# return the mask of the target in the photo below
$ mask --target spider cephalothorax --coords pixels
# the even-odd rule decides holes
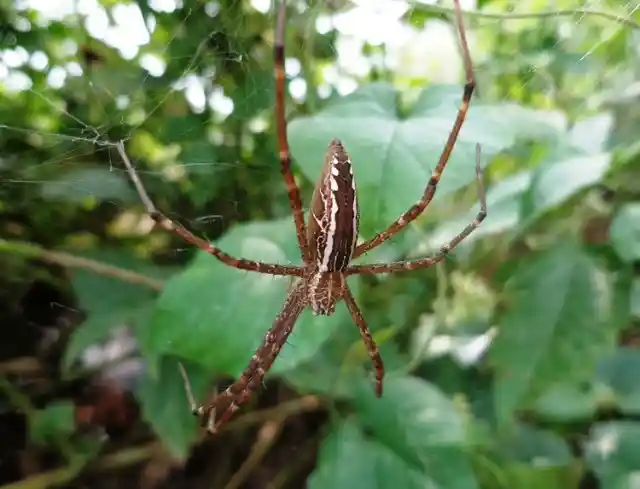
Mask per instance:
[[[477,228],[486,216],[486,206],[481,177],[479,146],[476,152],[476,169],[480,206],[477,217],[433,256],[414,260],[368,265],[350,265],[350,261],[378,246],[400,231],[421,214],[432,200],[467,113],[475,82],[458,0],[454,3],[466,77],[461,106],[439,159],[420,199],[385,230],[358,245],[359,212],[355,181],[351,161],[341,142],[335,138],[329,145],[322,172],[313,193],[307,227],[304,222],[304,214],[299,191],[291,170],[285,115],[284,35],[286,4],[283,0],[279,9],[275,41],[276,119],[280,165],[291,205],[303,265],[297,266],[264,263],[231,256],[167,218],[155,208],[126,154],[122,143],[118,143],[118,150],[145,207],[158,226],[179,236],[231,267],[267,274],[300,278],[290,290],[280,311],[240,378],[207,405],[196,404],[183,368],[182,373],[193,412],[200,416],[211,432],[215,432],[259,387],[294,327],[296,320],[305,308],[310,307],[314,314],[329,315],[334,312],[337,302],[344,300],[354,322],[358,327],[374,367],[376,395],[382,396],[383,364],[376,345],[346,280],[351,275],[388,273],[426,268],[444,259],[451,250]]]
[[[315,269],[311,269],[309,276],[304,279],[307,285],[307,301],[314,315],[330,315],[334,313],[336,304],[343,296],[346,282],[343,272],[338,271],[322,272]]]

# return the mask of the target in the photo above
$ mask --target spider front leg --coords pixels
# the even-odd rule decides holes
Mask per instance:
[[[395,262],[377,265],[362,265],[350,266],[345,272],[346,275],[362,274],[377,274],[394,272],[415,270],[429,267],[441,261],[461,242],[471,234],[474,230],[478,228],[487,215],[487,209],[485,193],[482,177],[483,174],[480,163],[480,144],[476,145],[476,178],[478,190],[478,197],[480,204],[480,209],[473,221],[469,224],[458,234],[446,244],[442,246],[439,252],[430,257],[416,260]]]
[[[285,113],[285,33],[286,1],[282,0],[278,14],[275,37],[274,56],[275,96],[276,94],[275,116],[281,172],[287,189],[295,224],[298,243],[304,263],[311,263],[311,253],[308,245],[304,220],[304,214],[299,187],[295,181],[291,166],[291,157],[287,135],[287,123]]]
[[[247,368],[238,381],[231,385],[224,393],[217,397],[209,407],[207,426],[208,431],[213,434],[217,432],[220,427],[227,422],[240,407],[244,403],[249,400],[251,396],[262,384],[266,375],[277,355],[270,355],[270,358],[260,359],[252,358],[251,364],[256,360],[256,365]],[[286,341],[285,337],[280,344],[278,340],[278,352]],[[218,411],[221,415],[216,421],[215,417]]]
[[[237,381],[230,385],[221,395],[214,394],[212,402],[207,405],[196,403],[192,391],[191,386],[183,366],[178,364],[184,381],[187,397],[192,413],[200,418],[202,426],[206,425],[208,431],[213,434],[217,432],[220,427],[228,421],[244,402],[248,401],[253,392],[259,388],[274,359],[264,358],[260,355],[270,356],[274,345],[279,344],[275,348],[278,352],[286,340],[286,336],[283,340],[272,336],[273,327],[265,337],[264,343],[253,356],[248,366]],[[220,418],[216,416],[221,413]]]
[[[470,103],[476,84],[471,58],[464,28],[459,0],[454,0],[454,7],[459,36],[466,79],[463,91],[462,102],[444,147],[421,198],[385,230],[363,243],[357,246],[352,258],[355,259],[374,248],[375,248],[400,231],[422,214],[430,203],[435,195],[438,184],[445,169],[457,140],[461,129],[466,118]]]
[[[215,397],[208,406],[197,405],[194,400],[188,380],[185,372],[185,387],[192,412],[200,417],[206,425],[209,432],[214,433],[232,417],[242,403],[246,402],[261,385],[265,377],[283,346],[291,333],[297,319],[306,306],[306,283],[303,279],[297,283],[287,297],[280,312],[274,321],[273,325],[265,335],[262,344],[256,351],[240,378],[219,395]],[[184,372],[182,366],[180,372]]]

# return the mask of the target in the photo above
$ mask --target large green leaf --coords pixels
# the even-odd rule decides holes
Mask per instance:
[[[598,475],[600,483],[599,487],[603,489],[633,489],[638,487],[638,474],[640,470],[640,423],[629,421],[619,421],[596,424],[591,430],[585,452],[585,457],[589,466]]]
[[[315,181],[318,177],[329,140],[336,137],[343,141],[354,162],[362,213],[363,235],[369,235],[393,221],[422,195],[452,126],[462,94],[462,87],[434,86],[424,90],[407,118],[399,119],[395,91],[391,85],[378,83],[368,85],[337,101],[313,116],[295,119],[289,126],[290,142],[293,155],[307,177]],[[473,103],[438,189],[437,199],[474,181],[475,144],[481,144],[485,163],[494,154],[512,146],[518,138],[539,138],[559,135],[564,127],[564,120],[553,113],[535,111],[512,105],[483,106]]]
[[[539,214],[549,209],[560,205],[579,192],[600,182],[603,178],[611,163],[611,153],[597,153],[596,154],[572,156],[545,164],[536,169],[531,192],[531,197],[534,210]]]
[[[495,484],[487,487],[512,487],[520,489],[564,489],[570,487],[576,487],[580,473],[567,443],[555,433],[523,424],[518,422],[512,429],[496,437],[491,445],[496,457],[499,461],[496,470],[488,472],[485,477],[496,479]],[[484,461],[482,452],[475,456],[480,461]],[[489,464],[479,464],[483,468]]]
[[[606,150],[606,146],[614,123],[614,118],[611,113],[605,112],[581,120],[575,123],[570,132],[570,141],[573,146],[591,154],[600,152]]]
[[[591,259],[572,241],[561,243],[520,268],[507,284],[508,308],[501,321],[499,333],[490,351],[490,357],[496,371],[495,398],[498,417],[503,421],[508,420],[514,410],[534,394],[559,381],[580,380],[590,378],[598,358],[613,347],[613,332],[607,330],[604,318],[606,311],[603,298],[605,292],[601,290],[598,271]]]
[[[367,438],[353,420],[347,420],[334,428],[322,444],[316,469],[309,478],[309,489],[394,489],[398,488],[413,489],[448,487],[435,485],[428,475],[409,465],[390,449],[374,439]]]
[[[226,266],[207,253],[200,253],[184,272],[167,282],[143,341],[145,352],[153,358],[168,353],[191,360],[212,370],[236,376],[244,369],[279,311],[292,282],[290,278],[276,277],[243,271]],[[288,218],[280,221],[255,223],[235,227],[218,242],[222,248],[235,256],[284,264],[300,261],[292,220]],[[343,304],[339,304],[333,317],[313,316],[309,309],[302,313],[293,332],[274,365],[274,372],[286,370],[311,357],[332,334],[347,311]]]
[[[359,416],[359,420],[375,437],[377,441],[395,453],[409,466],[426,474],[433,487],[469,489],[476,487],[474,477],[465,454],[467,435],[463,417],[452,401],[445,396],[438,388],[416,377],[409,377],[392,374],[385,378],[384,394],[382,398],[375,397],[369,384],[363,382],[352,401]]]
[[[584,421],[592,418],[598,409],[607,410],[614,408],[627,415],[635,415],[640,413],[640,385],[637,381],[637,373],[640,369],[640,352],[634,348],[620,347],[608,355],[601,358],[597,365],[594,377],[587,382],[583,382],[571,384],[557,384],[543,394],[536,402],[536,410],[539,416],[546,419],[562,422],[575,421]]]
[[[527,190],[531,182],[531,171],[525,171],[509,176],[487,189],[486,197],[488,216],[479,228],[463,241],[462,246],[468,244],[481,237],[500,233],[516,227],[519,221],[522,194]],[[476,206],[459,218],[449,220],[441,225],[433,232],[429,233],[428,243],[431,248],[437,249],[461,232],[475,217],[479,209],[479,203]]]
[[[621,208],[614,219],[610,231],[612,243],[620,258],[627,262],[640,260],[640,203],[629,203]]]

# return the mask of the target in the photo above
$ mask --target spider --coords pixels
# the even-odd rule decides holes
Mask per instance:
[[[366,346],[375,371],[375,395],[382,396],[384,369],[381,356],[346,280],[348,276],[378,274],[427,268],[443,260],[451,250],[476,229],[487,215],[480,163],[480,147],[476,145],[476,176],[480,209],[474,220],[433,256],[414,260],[370,265],[350,265],[351,261],[378,246],[400,231],[421,214],[432,200],[466,116],[475,85],[473,70],[458,0],[453,0],[466,77],[461,105],[443,150],[421,198],[386,229],[358,245],[359,211],[355,180],[350,157],[340,140],[334,139],[330,142],[321,174],[314,189],[308,221],[306,227],[299,189],[292,173],[285,115],[285,51],[284,40],[286,1],[281,2],[277,19],[274,55],[274,68],[276,97],[275,116],[281,170],[287,189],[296,229],[297,240],[303,262],[302,266],[280,265],[235,258],[174,222],[157,210],[146,191],[125,152],[121,141],[117,147],[132,181],[147,212],[160,228],[178,235],[187,242],[214,256],[227,266],[270,275],[295,277],[299,279],[292,287],[279,313],[240,378],[207,405],[196,404],[184,368],[179,364],[192,411],[211,433],[215,433],[259,387],[293,329],[297,319],[306,307],[311,307],[313,315],[332,315],[338,301],[344,300]]]

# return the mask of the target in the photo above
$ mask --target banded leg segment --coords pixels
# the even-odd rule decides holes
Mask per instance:
[[[274,57],[274,66],[276,97],[275,114],[281,171],[287,189],[291,207],[294,217],[297,238],[303,262],[307,264],[311,262],[311,256],[308,244],[304,219],[304,213],[301,199],[300,190],[295,181],[291,167],[291,159],[287,134],[287,125],[285,113],[285,50],[284,41],[286,10],[286,1],[282,0],[278,14],[275,38]]]
[[[478,189],[478,197],[480,204],[480,209],[473,221],[469,224],[457,235],[448,243],[443,246],[438,253],[430,257],[416,260],[396,262],[383,264],[361,265],[351,266],[345,271],[346,275],[363,274],[377,274],[394,272],[415,270],[429,267],[441,261],[462,241],[478,228],[487,215],[487,207],[484,186],[482,180],[482,170],[480,164],[480,146],[476,144],[476,177]]]
[[[230,386],[221,394],[213,399],[212,403],[206,408],[201,407],[197,408],[197,414],[207,417],[207,427],[211,433],[215,433],[219,427],[228,421],[239,408],[239,406],[248,400],[254,391],[259,389],[265,377],[294,328],[295,322],[306,306],[305,301],[305,281],[299,281],[285,301],[280,313],[276,318],[271,328],[266,334],[262,344],[257,350],[250,361],[248,366],[237,381]],[[219,418],[215,419],[216,413],[220,414]]]
[[[293,276],[302,277],[304,272],[303,268],[294,266],[264,263],[251,260],[235,258],[221,250],[211,243],[197,236],[168,218],[157,210],[146,191],[125,151],[123,143],[119,142],[116,146],[139,196],[149,215],[160,227],[179,236],[187,242],[214,256],[223,263],[234,268],[279,276]]]
[[[348,309],[355,323],[358,327],[360,331],[361,338],[367,348],[371,361],[374,367],[375,375],[375,392],[378,398],[382,396],[384,371],[384,365],[377,346],[371,334],[364,318],[349,288],[345,283],[344,299]]]
[[[371,239],[357,246],[353,258],[357,258],[368,251],[378,246],[401,230],[423,213],[434,197],[437,187],[459,135],[462,126],[466,118],[471,98],[476,85],[471,59],[463,23],[459,0],[454,0],[455,11],[466,78],[461,105],[459,109],[454,123],[438,162],[424,191],[422,198],[411,207],[384,231],[379,233]]]

